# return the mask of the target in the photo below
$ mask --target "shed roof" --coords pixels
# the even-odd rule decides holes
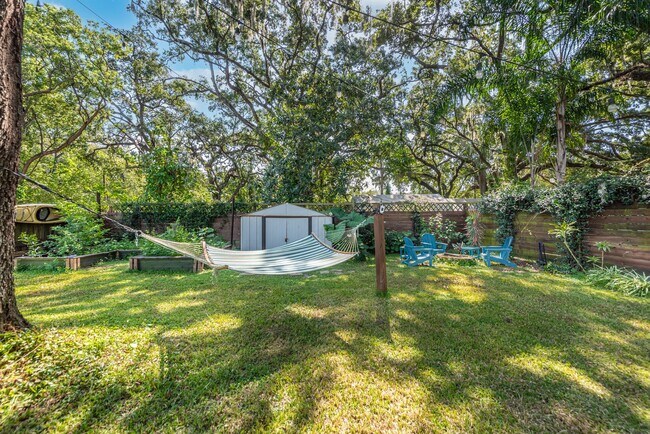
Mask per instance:
[[[279,205],[275,206],[265,209],[248,214],[248,216],[314,216],[327,217],[327,215],[305,208],[294,205],[292,204],[286,203]]]

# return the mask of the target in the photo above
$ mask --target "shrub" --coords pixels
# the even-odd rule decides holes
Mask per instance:
[[[650,295],[650,277],[643,273],[639,273],[631,269],[621,268],[614,266],[609,267],[598,267],[591,270],[587,273],[587,280],[593,284],[629,295],[644,297]]]
[[[543,266],[544,271],[548,272],[552,274],[572,274],[576,272],[576,271],[571,264],[564,261],[558,262],[550,262]]]
[[[548,231],[548,235],[554,235],[557,239],[561,239],[566,249],[574,260],[577,266],[584,272],[585,270],[582,264],[578,259],[572,249],[568,241],[570,236],[575,233],[577,229],[575,227],[574,222],[564,222],[560,223],[555,223],[552,225],[552,229]]]
[[[386,253],[399,253],[400,249],[404,244],[403,240],[405,236],[406,237],[411,237],[413,233],[406,231],[407,232],[387,230],[385,231],[385,235]]]
[[[118,206],[122,214],[122,219],[125,224],[134,227],[139,227],[143,224],[154,226],[162,223],[179,222],[186,228],[195,229],[209,227],[216,218],[230,215],[232,210],[232,202],[218,202],[214,203],[200,202],[181,203],[175,202],[124,202]],[[245,213],[254,211],[259,208],[259,204],[235,202],[235,213]]]
[[[466,235],[467,242],[474,246],[479,246],[484,231],[484,227],[480,222],[480,213],[477,211],[469,211],[467,216],[465,220],[466,224],[465,237]]]
[[[404,237],[411,237],[413,233],[406,231],[401,231],[385,230],[385,243],[386,253],[399,253],[400,247],[404,245],[403,240]],[[373,226],[368,226],[360,229],[360,240],[367,246],[368,250],[374,252],[374,248],[375,244]]]
[[[428,230],[435,236],[437,241],[448,244],[461,243],[465,240],[465,235],[457,230],[455,221],[443,218],[441,213],[439,213],[431,217],[430,216]]]
[[[122,237],[118,239],[114,238],[110,238],[106,239],[103,245],[102,250],[106,251],[121,250],[129,250],[138,249],[135,243],[133,234],[127,233],[122,235]]]
[[[28,249],[27,255],[33,257],[43,256],[45,253],[42,243],[38,238],[36,234],[21,233],[18,238],[18,240],[26,245]]]
[[[194,230],[186,229],[179,221],[168,226],[166,230],[161,234],[155,236],[164,240],[188,243],[197,243],[204,239],[206,243],[216,247],[224,247],[228,244],[216,233],[213,228],[201,228]],[[176,256],[180,254],[162,246],[145,240],[142,246],[143,254],[149,256]]]
[[[63,256],[78,255],[99,252],[105,249],[107,240],[105,236],[108,231],[104,226],[103,222],[86,214],[82,214],[66,212],[65,217],[66,224],[59,226],[53,228],[48,240],[43,243],[44,250],[51,256]]]

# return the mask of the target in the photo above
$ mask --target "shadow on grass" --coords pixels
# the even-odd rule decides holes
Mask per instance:
[[[440,267],[436,269],[408,269],[389,264],[390,298],[374,297],[374,269],[365,264],[348,264],[344,276],[324,275],[313,278],[240,276],[226,271],[214,281],[208,275],[138,274],[111,267],[94,276],[76,277],[68,283],[78,289],[36,290],[29,310],[39,314],[40,325],[75,328],[116,327],[136,330],[149,323],[154,330],[153,347],[158,359],[157,373],[150,373],[150,383],[134,387],[126,378],[93,391],[94,397],[75,397],[62,412],[83,411],[79,432],[116,423],[123,429],[142,431],[161,429],[244,431],[280,429],[290,431],[322,427],[323,419],[332,416],[335,429],[380,398],[373,395],[375,382],[387,386],[388,400],[398,406],[398,399],[411,399],[420,416],[410,421],[398,411],[378,411],[351,428],[371,430],[405,426],[416,431],[600,431],[644,431],[649,427],[638,408],[648,407],[648,385],[637,370],[647,366],[648,343],[636,325],[649,322],[648,303],[577,288],[578,282],[560,277],[525,273],[514,275],[478,268]],[[423,399],[406,389],[412,383],[423,389]],[[10,423],[19,427],[22,423],[17,419]],[[343,398],[334,398],[344,388]]]

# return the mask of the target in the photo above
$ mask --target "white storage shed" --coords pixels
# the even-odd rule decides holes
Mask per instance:
[[[315,211],[287,203],[241,216],[241,250],[262,250],[280,246],[304,238],[313,232],[320,240],[325,241],[325,235],[324,224],[332,224],[332,217]]]

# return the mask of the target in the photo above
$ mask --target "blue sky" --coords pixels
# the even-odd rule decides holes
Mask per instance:
[[[127,6],[131,0],[53,0],[53,1],[41,0],[41,2],[74,10],[82,19],[101,22],[101,20],[82,5],[84,5],[93,10],[107,21],[113,26],[126,29],[132,26],[136,21],[134,16],[127,10]],[[29,3],[36,4],[36,0],[29,0]]]
[[[101,22],[101,20],[86,8],[83,6],[85,5],[94,11],[113,26],[120,28],[128,28],[135,24],[135,18],[126,8],[130,4],[130,0],[54,0],[52,1],[42,0],[40,2],[72,9],[83,19]],[[361,0],[362,7],[369,6],[374,9],[384,7],[390,0]],[[36,0],[28,0],[29,3],[36,4]]]
[[[41,2],[55,6],[71,9],[80,16],[83,20],[90,21],[94,21],[103,25],[108,25],[121,29],[128,29],[136,23],[135,17],[126,7],[131,3],[130,0],[41,0]],[[205,65],[195,63],[188,59],[186,60],[169,66],[177,73],[195,78],[207,74],[208,71]],[[369,5],[374,10],[384,7],[389,3],[389,0],[361,0],[362,9]],[[207,104],[200,101],[187,101],[197,109],[203,111],[207,111]],[[37,0],[27,0],[29,3],[36,4]]]
[[[111,26],[122,29],[127,29],[136,23],[135,16],[126,8],[130,4],[130,0],[52,0],[54,1],[41,0],[41,3],[45,3],[74,10],[82,19],[105,24],[102,20],[105,20]],[[390,0],[361,0],[361,4],[362,8],[369,6],[375,10],[386,6]],[[197,69],[195,65],[190,62],[184,62],[181,64],[173,66],[179,70],[186,70]],[[29,3],[36,4],[37,0],[28,0]]]

